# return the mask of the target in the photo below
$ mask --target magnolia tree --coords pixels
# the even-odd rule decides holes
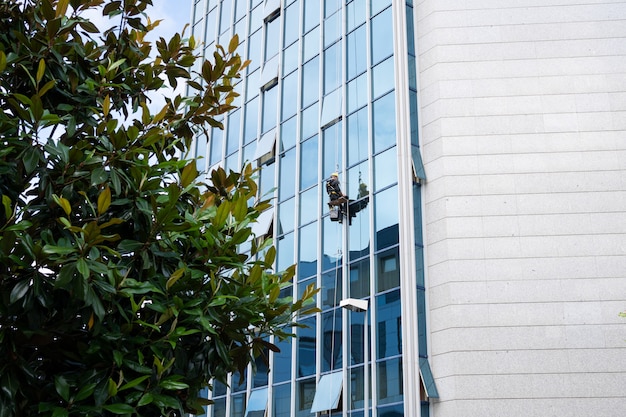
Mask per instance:
[[[186,412],[201,413],[206,402],[197,395],[213,378],[224,381],[228,372],[243,371],[263,351],[274,348],[267,336],[288,337],[296,313],[306,313],[315,291],[309,287],[299,301],[281,297],[281,289],[290,284],[294,269],[272,273],[275,251],[270,241],[253,239],[250,226],[270,204],[258,198],[253,168],[246,166],[238,173],[215,170],[206,184],[202,183],[194,160],[185,159],[196,131],[220,125],[216,117],[231,109],[235,95],[232,85],[245,65],[236,53],[237,37],[225,48],[218,47],[211,62],[196,63],[194,39],[182,40],[180,34],[153,44],[144,37],[159,23],[148,20],[150,0],[25,0],[0,2],[0,291],[0,416],[96,416],[116,414],[142,416],[179,415]],[[189,96],[172,95],[163,107],[151,110],[149,96],[186,81],[194,93]],[[97,11],[114,24],[104,31],[84,16]]]

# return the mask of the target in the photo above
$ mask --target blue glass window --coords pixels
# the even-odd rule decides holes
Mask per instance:
[[[241,166],[239,162],[239,152],[235,152],[226,158],[226,162],[224,168],[227,173],[230,169],[236,172],[240,172],[241,170]]]
[[[324,51],[324,94],[326,94],[340,86],[341,78],[341,43],[338,42],[333,45]]]
[[[310,411],[313,403],[316,387],[315,378],[308,378],[310,379],[302,380],[297,382],[296,403],[296,417],[310,417],[311,413]]]
[[[342,248],[341,229],[335,222],[331,222],[326,219],[322,224],[323,226],[323,242],[322,253],[323,261],[322,270],[326,270],[330,268],[336,268],[341,266],[341,255],[340,253]],[[329,199],[325,198],[323,200],[323,205],[327,211],[328,207],[326,204]]]
[[[318,139],[316,135],[302,143],[301,149],[300,160],[301,164],[300,169],[300,190],[304,190],[319,182],[318,171]]]
[[[354,200],[359,199],[368,195],[370,188],[368,183],[369,179],[369,169],[368,162],[364,161],[358,165],[351,167],[348,172],[348,180],[349,188],[346,189],[346,193]],[[388,170],[388,167],[384,168]]]
[[[248,68],[248,74],[260,67],[261,62],[262,42],[262,31],[258,31],[250,35],[248,45],[248,59],[251,61]]]
[[[263,94],[263,107],[262,128],[262,132],[266,132],[275,127],[277,122],[277,102],[278,88],[275,86],[267,90]]]
[[[299,31],[300,15],[299,8],[300,6],[298,0],[291,5],[285,9],[284,16],[284,46],[286,47],[290,45],[298,39]]]
[[[304,110],[301,114],[301,139],[304,140],[318,133],[319,123],[318,103],[314,103],[314,104]]]
[[[263,388],[251,392],[246,409],[245,417],[264,417],[266,411],[268,399],[268,388]]]
[[[280,142],[280,151],[283,151],[292,147],[296,145],[297,139],[297,118],[293,117],[283,123],[281,127]]]
[[[374,191],[378,191],[388,186],[397,182],[397,166],[398,162],[397,155],[397,149],[395,146],[379,154],[374,159],[374,178],[375,184]]]
[[[401,322],[400,289],[397,290],[382,294],[376,297],[376,309],[377,313],[376,317],[377,341],[377,359],[400,355],[402,351]]]
[[[341,121],[339,121],[327,127],[323,132],[323,153],[324,157],[323,164],[323,174],[327,179],[332,172],[339,171],[339,167],[342,163],[342,125]],[[349,193],[345,190],[342,190],[347,194]]]
[[[273,197],[273,191],[271,194],[270,192],[275,185],[275,181],[276,163],[271,163],[262,167],[260,174],[259,191],[259,195],[265,198],[269,198]]]
[[[371,35],[372,65],[373,65],[393,54],[393,31],[389,29],[393,27],[391,7],[371,19]]]
[[[347,79],[349,80],[366,71],[367,65],[367,54],[366,31],[365,25],[363,25],[347,35],[347,49],[346,53],[347,65]]]
[[[322,309],[326,310],[330,308],[338,306],[342,298],[342,289],[341,280],[342,282],[341,273],[342,270],[339,266],[339,268],[328,271],[322,274],[322,287],[320,292],[320,296],[322,301]]]
[[[196,141],[195,157],[197,158],[197,168],[199,172],[204,172],[207,168],[207,163],[208,161],[206,157],[207,153],[207,142],[205,136],[200,136]]]
[[[296,42],[284,50],[283,55],[283,74],[288,74],[297,68],[298,64],[299,50],[299,42]]]
[[[326,47],[341,37],[341,29],[342,31],[341,22],[341,13],[336,13],[326,19],[324,23],[324,47]]]
[[[298,278],[305,278],[316,274],[317,270],[317,244],[318,240],[317,235],[317,222],[315,222],[300,228],[299,246]]]
[[[251,11],[249,21],[250,19],[250,33],[254,32],[260,28],[262,27],[264,15],[264,8],[262,4],[261,6],[257,7],[256,7]]]
[[[370,271],[369,258],[365,258],[350,264],[349,275],[350,297],[355,298],[363,298],[368,296],[370,292],[369,288],[370,284]]]
[[[394,77],[391,75],[394,74],[394,66],[393,57],[390,57],[373,68],[372,73],[372,97],[376,98],[394,89]]]
[[[296,155],[295,148],[293,148],[281,155],[280,162],[279,198],[282,201],[295,195],[295,183],[296,179],[294,173],[296,170]]]
[[[302,71],[302,109],[319,99],[319,76],[320,72],[319,65],[319,56],[304,64]]]
[[[294,236],[293,232],[282,236],[278,238],[277,243],[277,263],[276,270],[280,272],[286,270],[289,266],[293,265],[295,260],[294,253]]]
[[[298,354],[297,359],[297,376],[302,377],[312,375],[315,373],[316,332],[316,317],[314,316],[299,321],[307,327],[296,328],[297,337],[296,341]],[[311,395],[310,401],[314,400]],[[315,386],[313,380],[313,389]]]
[[[304,28],[303,33],[306,33],[320,23],[320,4],[319,0],[304,0]]]
[[[325,412],[337,409],[339,405],[343,382],[343,375],[341,371],[328,374],[322,376],[319,381],[313,403],[311,409],[311,413]]]
[[[324,16],[327,17],[333,13],[341,8],[342,2],[341,0],[324,0]]]
[[[236,0],[235,11],[235,21],[238,21],[244,17],[245,17],[247,9],[248,9],[248,0]]]
[[[234,34],[236,34],[239,36],[240,44],[239,46],[241,50],[247,50],[242,46],[244,45],[247,38],[247,26],[246,21],[244,18],[235,24],[234,29]]]
[[[284,120],[297,113],[297,99],[298,83],[297,72],[294,72],[289,75],[283,79],[282,90],[282,119]]]
[[[283,202],[279,206],[278,229],[278,234],[281,235],[288,232],[293,231],[295,227],[295,198],[292,198]]]
[[[291,411],[291,384],[281,384],[283,385],[274,386],[273,393],[273,403],[274,417],[290,417]]]
[[[221,2],[220,19],[220,33],[224,33],[228,29],[230,28],[231,19],[232,5],[232,0],[224,0]]]
[[[317,207],[319,207],[318,200],[318,189],[316,185],[300,194],[300,225],[307,224],[317,219]]]
[[[269,367],[266,361],[269,356],[269,348],[263,348],[263,353],[255,359],[256,369],[257,369],[253,376],[253,387],[258,387],[267,386],[268,384]],[[259,401],[263,399],[258,397],[263,390],[252,391],[249,401],[246,413],[250,411],[258,411],[262,409],[252,409],[262,405],[263,405],[262,411],[265,411],[265,405],[267,401],[267,392],[265,395],[265,404],[261,403],[255,403],[253,408],[253,399],[255,396],[255,392],[257,393],[256,396]],[[269,342],[266,338],[265,342]]]
[[[334,309],[330,311],[322,314],[322,368],[321,372],[326,372],[340,369],[342,365],[342,313],[341,309]]]
[[[259,95],[260,87],[261,74],[261,70],[257,69],[246,77],[246,102],[253,98]]]
[[[395,94],[392,92],[373,102],[373,128],[374,152],[377,153],[396,144],[396,129],[395,120],[396,116],[395,111]]]
[[[364,108],[349,116],[348,115],[347,126],[348,148],[347,152],[349,165],[353,165],[367,158],[368,154],[368,115],[367,108]]]
[[[239,146],[240,130],[241,110],[237,109],[229,114],[228,119],[228,126],[227,145],[226,154],[229,155],[238,150]]]
[[[221,160],[223,156],[222,154],[224,146],[224,139],[223,130],[216,127],[211,128],[211,135],[210,144],[211,148],[210,163],[210,167],[217,163]]]
[[[392,1],[390,0],[370,0],[371,11],[371,15],[373,16],[375,15],[386,7],[391,5]]]
[[[375,223],[376,231],[375,235],[376,241],[376,251],[398,243],[399,230],[398,229],[398,196],[397,185],[375,195]]]
[[[349,248],[350,260],[358,259],[369,254],[370,246],[370,239],[369,234],[370,230],[369,219],[369,215],[371,211],[370,206],[368,206],[360,211],[355,218],[352,219],[352,224],[349,230],[350,235]]]
[[[366,18],[366,7],[365,0],[354,0],[347,4],[347,9],[346,28],[347,32],[352,31],[356,27],[360,25],[365,22]]]
[[[265,50],[265,59],[266,61],[277,54],[279,49],[280,44],[279,40],[280,28],[280,18],[275,18],[266,23]]]
[[[367,85],[367,73],[362,74],[348,83],[347,88],[348,101],[347,102],[347,112],[350,113],[361,107],[365,106],[368,102]]]
[[[303,37],[303,62],[306,62],[310,59],[319,54],[320,47],[319,42],[320,42],[319,35],[320,37],[319,31],[321,30],[317,27],[311,31]]]
[[[402,360],[399,358],[377,363],[378,375],[378,389],[377,396],[379,405],[383,405],[402,401],[403,399]]]
[[[226,417],[226,398],[215,399],[212,407],[213,409],[213,417]]]
[[[244,136],[244,143],[248,143],[257,138],[258,111],[258,107],[259,101],[258,97],[256,97],[245,105],[245,111]]]
[[[276,340],[275,343],[280,350],[280,352],[275,352],[272,371],[273,373],[273,380],[275,383],[289,380],[291,376],[292,352],[292,338],[288,338],[282,341]]]
[[[350,348],[349,346],[350,362],[351,365],[359,364],[363,364],[364,360],[364,331],[365,329],[364,324],[369,314],[349,312],[348,317],[348,325],[350,337]],[[368,356],[371,361],[371,350],[368,350]],[[371,335],[369,327],[367,330],[369,335]],[[362,366],[361,369],[361,375],[362,373]]]
[[[337,88],[337,89],[327,95],[323,98],[322,111],[320,123],[322,128],[326,128],[330,123],[336,123],[341,116],[342,102],[342,92],[341,88]]]
[[[377,271],[376,282],[376,291],[379,292],[385,291],[400,286],[399,254],[399,249],[397,246],[389,250],[377,254],[375,258]]]
[[[364,377],[363,366],[355,367],[348,370],[348,392],[345,397],[350,399],[350,408],[351,410],[364,408],[364,390],[365,384]],[[363,411],[359,412],[353,412],[350,416],[357,417],[363,417]],[[404,414],[401,413],[394,417],[402,416]],[[360,357],[362,357],[362,348],[361,350]]]
[[[233,395],[231,398],[231,403],[230,416],[235,417],[243,417],[245,410],[245,392],[237,395]]]

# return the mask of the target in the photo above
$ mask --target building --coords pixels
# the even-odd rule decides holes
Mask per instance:
[[[626,414],[626,319],[619,317],[626,304],[626,1],[611,0],[348,0],[193,0],[193,35],[204,42],[209,56],[216,43],[227,45],[234,32],[240,35],[240,53],[252,61],[238,89],[241,107],[224,118],[225,131],[213,129],[209,146],[199,140],[196,154],[203,157],[202,170],[219,164],[237,170],[245,160],[261,165],[260,184],[263,193],[273,193],[276,208],[256,225],[256,234],[273,234],[278,249],[277,269],[298,263],[297,282],[285,291],[296,293],[312,281],[322,289],[316,301],[323,312],[300,320],[310,327],[297,330],[298,340],[279,343],[281,353],[271,355],[270,370],[260,361],[257,373],[214,388],[209,416],[309,416],[316,410],[334,409],[330,415],[363,416],[365,406],[378,417],[404,416],[617,416]],[[330,221],[324,179],[338,170],[344,192],[362,205],[350,224]],[[340,307],[345,298],[369,301],[365,313]]]

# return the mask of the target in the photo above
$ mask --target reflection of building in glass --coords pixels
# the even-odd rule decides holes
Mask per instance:
[[[373,417],[502,415],[502,410],[524,410],[514,415],[568,414],[607,416],[624,404],[623,336],[626,332],[616,313],[625,308],[615,299],[616,289],[625,288],[624,267],[623,165],[617,155],[624,152],[625,70],[623,45],[625,2],[490,2],[447,2],[439,0],[193,0],[192,35],[204,42],[204,55],[210,56],[216,44],[227,45],[233,34],[239,34],[241,55],[252,60],[237,89],[237,109],[222,117],[225,130],[211,129],[209,141],[196,140],[195,152],[201,172],[219,165],[237,171],[246,161],[262,168],[259,174],[260,194],[273,197],[274,208],[255,225],[256,236],[273,236],[277,249],[276,269],[297,263],[297,275],[282,295],[298,295],[312,282],[322,289],[315,299],[322,312],[299,320],[308,327],[294,329],[298,340],[275,341],[282,351],[270,354],[269,369],[259,361],[257,375],[233,376],[229,388],[216,383],[209,417],[244,416],[251,394],[258,404],[267,396],[267,417],[309,416],[322,378],[343,374],[341,402],[330,415],[363,416],[367,404]],[[332,172],[338,172],[342,191],[359,206],[351,225],[329,221],[325,181]],[[368,299],[368,314],[340,309],[339,302],[344,298]],[[369,370],[369,401],[365,401],[365,369]],[[579,358],[604,358],[592,363]]]

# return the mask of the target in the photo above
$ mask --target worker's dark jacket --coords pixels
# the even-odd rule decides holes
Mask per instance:
[[[336,179],[331,179],[327,181],[326,186],[326,190],[329,196],[331,201],[335,200],[343,196],[343,195],[340,188],[339,181]]]

